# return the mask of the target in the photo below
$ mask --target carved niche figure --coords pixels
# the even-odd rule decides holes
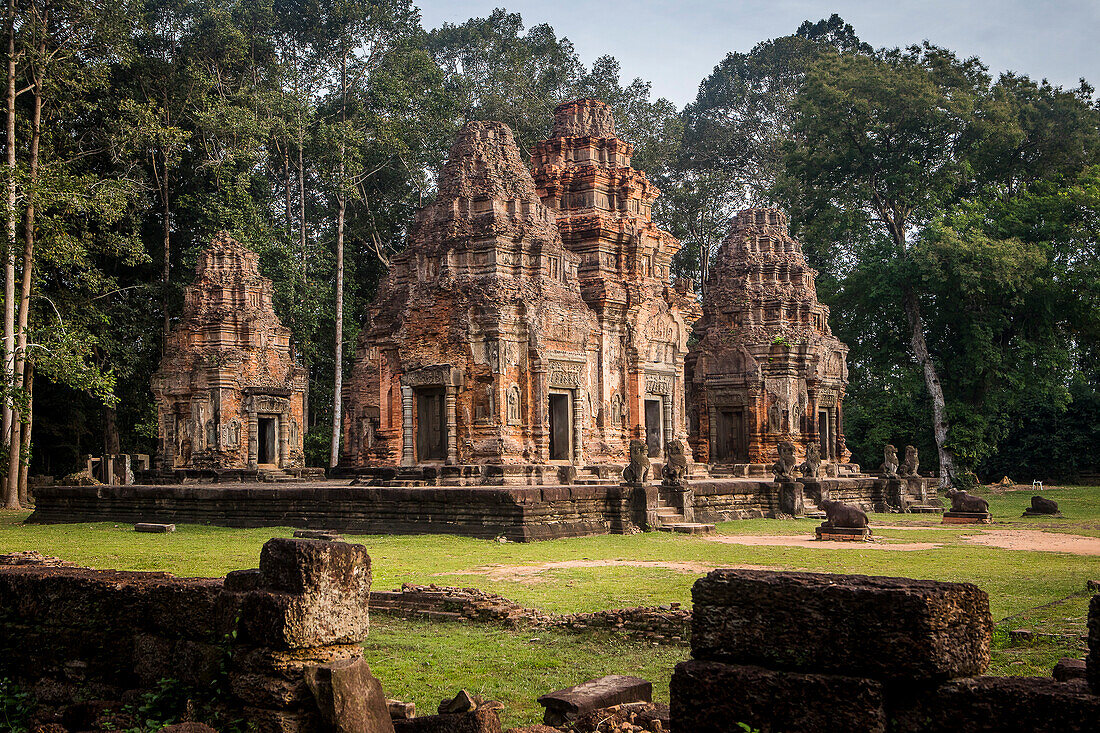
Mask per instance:
[[[237,448],[240,446],[241,424],[238,420],[235,419],[230,422],[228,430],[228,438],[227,443],[230,448]]]
[[[664,484],[672,486],[682,486],[686,483],[687,469],[687,459],[683,443],[678,438],[668,442],[666,449],[666,458],[664,466]]]
[[[509,389],[507,395],[507,420],[509,425],[517,425],[521,423],[520,404],[520,395],[518,386],[512,385]]]
[[[299,442],[298,438],[299,428],[296,418],[291,418],[289,426],[289,437],[291,450],[296,450]]]
[[[630,461],[623,472],[624,481],[628,484],[639,485],[647,482],[651,466],[648,454],[648,448],[645,442],[637,439],[631,440],[629,448]]]
[[[896,447],[891,444],[887,444],[884,448],[884,462],[879,468],[884,477],[892,479],[898,477],[898,463]]]
[[[806,461],[799,466],[798,468],[806,478],[816,478],[820,477],[821,465],[820,449],[818,443],[811,443],[807,446],[806,455]]]
[[[946,495],[951,501],[951,512],[978,513],[988,513],[988,502],[983,498],[971,495],[964,490],[959,490],[955,488],[951,488],[946,491]]]
[[[917,477],[918,473],[919,461],[917,448],[911,445],[907,445],[905,451],[905,459],[897,474],[903,477]]]
[[[217,427],[213,419],[211,419],[206,422],[206,447],[212,449],[217,448]]]
[[[819,503],[822,510],[826,513],[827,519],[825,524],[835,528],[863,528],[868,526],[868,515],[863,511],[855,506],[823,498]]]
[[[777,401],[773,401],[768,410],[768,432],[774,434],[781,432],[781,412]]]
[[[777,446],[778,456],[778,460],[772,465],[771,469],[775,477],[775,481],[795,481],[794,472],[796,466],[796,458],[795,454],[796,450],[794,444],[789,441],[783,441]]]
[[[616,393],[611,397],[610,406],[610,413],[611,425],[614,427],[621,427],[623,422],[623,401],[621,395]]]
[[[182,423],[183,428],[180,435],[178,455],[181,463],[185,465],[189,463],[192,455],[192,441],[189,428],[188,423]]]

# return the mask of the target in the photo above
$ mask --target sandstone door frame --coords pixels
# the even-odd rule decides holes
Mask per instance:
[[[415,402],[417,389],[443,390],[443,442],[445,446],[445,456],[442,462],[446,465],[458,464],[457,437],[457,394],[463,383],[463,375],[461,370],[450,365],[433,365],[411,370],[400,376],[402,407],[402,453],[400,465],[406,467],[417,465]],[[440,461],[427,461],[434,464]]]
[[[260,418],[276,418],[275,427],[275,464],[267,464],[279,469],[286,467],[290,455],[289,436],[290,414],[290,402],[288,390],[286,396],[251,389],[245,401],[248,429],[248,466],[251,471],[259,468]]]

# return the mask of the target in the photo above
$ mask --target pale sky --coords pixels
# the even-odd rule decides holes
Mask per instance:
[[[978,55],[994,75],[1007,70],[1068,87],[1076,87],[1081,76],[1100,88],[1100,0],[1001,0],[894,0],[853,0],[825,3],[802,0],[683,0],[679,2],[654,0],[524,0],[419,0],[425,28],[434,28],[445,22],[460,23],[471,17],[485,17],[497,6],[522,15],[526,28],[545,22],[572,41],[585,64],[608,52],[620,61],[624,84],[637,76],[652,82],[653,97],[666,96],[680,107],[694,100],[699,82],[731,51],[747,51],[761,40],[793,33],[803,20],[817,21],[836,12],[854,27],[860,38],[876,48],[908,45],[926,40],[953,50],[962,57]]]

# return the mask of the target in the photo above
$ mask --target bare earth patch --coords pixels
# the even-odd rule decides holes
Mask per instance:
[[[846,542],[824,541],[796,536],[782,535],[718,535],[716,536],[706,536],[706,540],[728,544],[752,546],[784,546],[814,549],[872,549],[906,551],[914,551],[934,549],[942,546],[938,543],[918,542],[884,542],[880,541],[864,542]]]
[[[1043,532],[1039,530],[1023,530],[1009,529],[1001,530],[991,529],[963,537],[966,542],[996,548],[1016,550],[1056,552],[1093,556],[1100,555],[1100,538],[1068,534]]]
[[[531,565],[490,565],[463,571],[448,573],[441,573],[436,575],[482,575],[495,582],[505,581],[531,584],[548,582],[548,578],[540,577],[544,572],[559,569],[618,567],[660,568],[691,575],[703,574],[722,566],[697,562],[636,561],[632,560],[604,559],[606,560],[585,560],[557,561]],[[742,569],[771,569],[764,566],[746,565],[732,566]]]

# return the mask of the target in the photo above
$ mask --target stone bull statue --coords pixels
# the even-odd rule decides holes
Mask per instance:
[[[864,511],[855,506],[823,498],[820,502],[820,507],[826,514],[828,524],[836,528],[864,528],[868,526],[868,516]]]
[[[988,513],[988,502],[983,498],[971,495],[964,490],[960,490],[953,488],[946,490],[945,494],[952,502],[951,512],[982,513]]]

